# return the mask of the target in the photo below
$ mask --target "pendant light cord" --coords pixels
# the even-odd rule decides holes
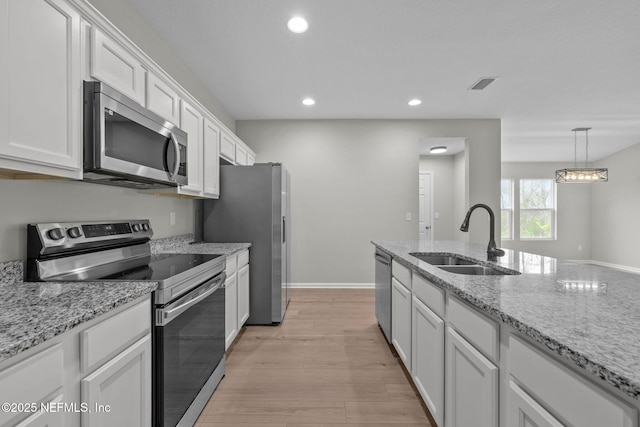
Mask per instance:
[[[574,130],[574,168],[577,168],[577,130]]]
[[[589,138],[588,140],[588,128],[585,132],[586,142],[586,168],[590,167],[589,166],[588,151]]]

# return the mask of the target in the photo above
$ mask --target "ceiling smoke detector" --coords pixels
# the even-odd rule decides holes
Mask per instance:
[[[492,83],[498,79],[498,77],[485,77],[480,79],[471,86],[468,90],[483,90]]]

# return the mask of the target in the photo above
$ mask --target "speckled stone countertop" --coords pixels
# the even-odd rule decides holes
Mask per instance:
[[[151,293],[157,286],[157,282],[23,282],[23,262],[12,262],[0,263],[0,292],[3,296],[0,300],[0,361],[7,359],[114,309]]]
[[[587,372],[617,388],[636,400],[640,400],[640,275],[595,265],[573,262],[522,252],[506,250],[506,255],[494,263],[486,261],[486,245],[446,241],[421,244],[415,241],[372,241],[374,245],[393,256],[395,260],[419,273],[436,284],[450,291],[492,317],[511,326]],[[486,276],[474,276],[451,273],[410,256],[412,252],[454,253],[495,266],[518,271],[520,275]],[[559,281],[599,283],[586,286],[566,284]]]
[[[151,242],[151,249],[152,253],[196,253],[232,255],[250,247],[251,243],[193,243],[193,234],[186,234],[178,236],[153,240]]]
[[[53,282],[23,282],[23,261],[0,262],[0,291],[2,295],[0,302],[0,362],[46,341],[79,325],[150,293],[156,289],[158,283],[141,281]],[[203,243],[191,244],[194,235],[189,234],[175,237],[151,240],[151,253],[206,253],[230,255],[252,246],[248,243]]]

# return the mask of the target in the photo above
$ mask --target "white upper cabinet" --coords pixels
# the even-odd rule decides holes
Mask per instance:
[[[188,133],[188,186],[155,190],[157,194],[212,198],[219,197],[219,163],[221,158],[232,164],[253,164],[256,154],[150,58],[87,2],[79,0],[0,0],[0,126],[0,178],[23,178],[45,176],[83,179],[83,80],[100,80]]]
[[[180,122],[180,115],[181,109],[180,96],[176,90],[153,73],[149,72],[147,76],[146,104],[147,108],[156,113],[173,124],[178,125]]]
[[[0,170],[0,175],[40,174],[79,179],[82,175],[82,88],[80,46],[80,13],[64,0],[0,0],[0,53],[0,147]]]
[[[236,162],[239,165],[247,165],[248,163],[248,154],[246,148],[240,144],[236,144],[235,150],[235,154]]]
[[[186,102],[182,101],[180,126],[188,135],[188,139],[187,156],[188,160],[187,169],[188,180],[189,184],[180,188],[181,193],[191,194],[197,196],[201,196],[203,191],[203,172],[202,161],[204,120],[202,114],[195,108],[190,105]]]
[[[235,135],[230,132],[223,131],[220,140],[220,158],[232,164],[239,165],[253,165],[255,162],[255,153],[243,142]]]
[[[231,134],[227,133],[228,132],[223,132],[221,137],[220,144],[220,157],[230,162],[231,163],[235,164],[235,157],[236,151],[235,146],[235,142]]]
[[[144,106],[145,100],[145,77],[146,71],[142,64],[142,62],[115,40],[107,36],[99,29],[93,25],[91,35],[92,39],[91,58],[91,76],[96,79],[104,82],[140,104]]]
[[[219,178],[219,143],[221,135],[220,127],[213,121],[205,117],[204,122],[203,149],[204,185],[203,193],[205,197],[214,198],[218,198],[220,193]]]

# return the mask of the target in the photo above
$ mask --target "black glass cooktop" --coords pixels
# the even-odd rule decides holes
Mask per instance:
[[[165,280],[198,266],[223,256],[218,254],[189,254],[168,253],[164,254],[155,254],[150,256],[148,264],[143,266],[128,270],[102,278],[108,280],[138,280],[161,281]]]

